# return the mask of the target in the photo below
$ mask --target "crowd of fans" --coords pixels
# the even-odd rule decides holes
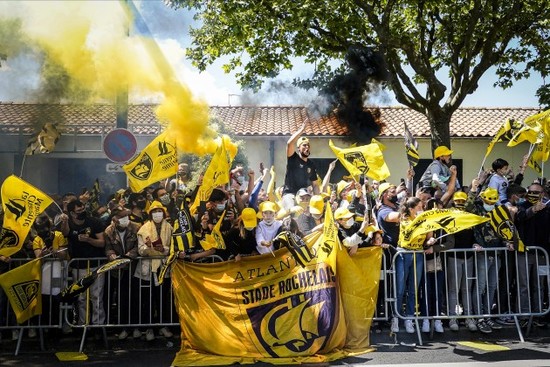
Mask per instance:
[[[400,239],[404,228],[422,212],[435,208],[453,208],[484,216],[497,206],[506,206],[514,222],[524,247],[538,246],[550,251],[550,224],[549,185],[542,179],[522,186],[526,159],[515,176],[505,159],[494,160],[490,171],[473,180],[470,187],[459,184],[449,148],[441,146],[434,150],[434,160],[420,179],[417,186],[413,187],[414,169],[407,170],[406,180],[397,185],[363,179],[357,183],[350,176],[331,184],[335,162],[331,163],[324,178],[320,180],[310,156],[310,141],[302,135],[304,126],[288,139],[286,175],[282,186],[276,187],[276,170],[260,167],[259,173],[236,166],[230,171],[230,184],[214,189],[207,202],[200,204],[194,213],[194,238],[192,248],[179,254],[180,259],[197,262],[214,255],[225,261],[240,261],[241,257],[273,253],[280,245],[276,236],[285,230],[302,237],[323,229],[326,206],[332,210],[341,243],[352,257],[361,247],[378,246],[385,252],[387,261],[397,254],[395,262],[397,305],[403,309],[394,309],[389,319],[391,332],[399,333],[399,315],[407,318],[404,323],[406,332],[415,333],[415,327],[410,317],[418,314],[436,316],[448,309],[449,330],[458,331],[461,319],[469,330],[487,333],[501,326],[492,318],[464,318],[459,315],[490,315],[498,282],[502,281],[500,252],[483,259],[472,252],[449,251],[444,262],[441,254],[450,249],[467,249],[481,252],[485,249],[504,248],[517,254],[518,312],[541,312],[541,302],[525,303],[530,295],[547,302],[548,289],[528,290],[539,271],[535,255],[518,249],[519,242],[502,240],[488,223],[446,236],[436,232],[414,237],[405,247]],[[99,325],[106,323],[104,299],[105,283],[112,280],[109,291],[116,292],[124,310],[136,306],[130,294],[140,295],[142,315],[121,313],[118,320],[122,325],[163,323],[159,316],[170,313],[170,276],[167,272],[162,287],[159,283],[158,271],[170,250],[174,222],[183,202],[192,203],[199,187],[190,187],[191,167],[182,163],[175,178],[165,180],[136,193],[124,188],[109,196],[107,204],[92,209],[89,192],[78,195],[68,192],[57,200],[62,213],[52,206],[36,220],[28,240],[18,257],[40,257],[51,254],[61,260],[78,259],[70,263],[73,279],[79,279],[102,264],[106,259],[110,261],[123,257],[141,260],[112,275],[100,275],[90,288],[89,295],[93,309],[88,318],[86,294],[81,294],[76,303],[79,324],[89,323]],[[220,228],[226,248],[204,250],[201,244],[221,219]],[[10,258],[0,257],[0,273],[8,270]],[[436,319],[433,325],[436,332],[444,332],[443,321]],[[6,298],[2,296],[0,317],[6,317]],[[163,326],[157,331],[165,337],[172,337],[172,332]],[[155,339],[154,329],[146,329],[146,340]],[[120,339],[128,338],[130,330],[123,329],[119,334]],[[423,333],[431,329],[426,319],[421,326]],[[134,328],[133,337],[140,337],[143,332]]]

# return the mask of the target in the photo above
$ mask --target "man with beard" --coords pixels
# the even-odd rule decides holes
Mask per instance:
[[[85,276],[100,266],[103,261],[97,258],[105,259],[105,252],[104,227],[99,219],[87,215],[84,203],[78,200],[70,202],[67,206],[67,210],[69,215],[69,231],[66,235],[68,240],[70,258],[76,260],[71,263],[73,270],[73,279],[75,281]],[[105,311],[103,303],[104,281],[104,277],[101,273],[89,289],[90,298],[93,308],[91,323],[98,325],[105,323]],[[86,320],[87,310],[87,292],[79,294],[78,301],[78,309],[79,325],[88,324],[90,320]]]
[[[439,187],[443,194],[447,191],[447,187],[449,179],[451,176],[451,172],[449,168],[452,164],[452,150],[445,146],[438,146],[434,151],[434,160],[427,168],[420,180],[420,186],[430,186],[435,188]],[[460,187],[458,180],[455,181],[455,191],[459,191]]]
[[[290,137],[287,143],[287,163],[284,188],[282,201],[284,209],[288,211],[295,205],[295,196],[299,189],[312,185],[314,194],[319,194],[319,187],[317,183],[317,172],[312,161],[307,158],[310,156],[310,146],[309,139],[305,137],[300,137],[304,131],[306,126],[305,123]],[[294,145],[295,143],[298,151],[294,151]]]

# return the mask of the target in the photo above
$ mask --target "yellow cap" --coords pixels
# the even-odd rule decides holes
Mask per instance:
[[[315,214],[321,214],[323,213],[324,205],[324,200],[322,196],[320,195],[313,195],[310,200],[309,207],[310,213]]]
[[[271,211],[277,213],[279,209],[278,205],[277,204],[270,201],[264,201],[260,206],[259,210],[260,212]]]
[[[372,226],[368,226],[365,230],[364,232],[367,236],[370,233],[375,233],[377,232],[382,234],[383,232],[382,230],[376,227],[371,225]]]
[[[336,191],[337,195],[340,195],[345,188],[350,184],[350,182],[343,180],[342,180],[337,183],[337,189]]]
[[[455,201],[458,200],[462,200],[466,201],[467,199],[467,194],[465,192],[461,191],[457,191],[453,196],[453,200]]]
[[[434,159],[436,159],[442,156],[446,155],[450,155],[454,152],[445,146],[438,146],[434,151]]]
[[[387,182],[385,182],[379,185],[379,194],[378,192],[379,199],[382,197],[383,193],[389,189],[389,188],[394,187],[396,186],[392,184]]]
[[[479,195],[483,201],[490,205],[495,204],[498,200],[499,197],[498,192],[495,188],[489,187],[482,192]]]
[[[355,215],[346,208],[338,208],[334,213],[334,218],[335,220],[348,219],[354,216]]]
[[[157,209],[161,209],[163,210],[165,215],[167,215],[166,209],[162,204],[160,201],[155,201],[157,200],[153,201],[148,210],[148,214],[150,215],[153,210]]]
[[[297,147],[299,147],[303,144],[309,144],[309,139],[306,137],[300,137],[297,141]]]
[[[257,225],[257,219],[255,210],[252,208],[244,208],[241,214],[241,217],[244,227],[251,228],[256,227]]]

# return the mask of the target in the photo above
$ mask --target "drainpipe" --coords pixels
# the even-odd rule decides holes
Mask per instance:
[[[269,167],[274,166],[275,162],[275,142],[274,140],[270,140],[269,151],[269,155],[270,163]]]

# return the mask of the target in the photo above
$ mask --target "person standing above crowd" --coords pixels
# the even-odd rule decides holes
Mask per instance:
[[[497,190],[499,196],[498,200],[496,204],[499,205],[505,203],[507,199],[507,195],[508,181],[507,175],[509,174],[509,165],[507,161],[501,158],[499,158],[492,162],[492,169],[494,173],[489,180],[488,187],[491,187]]]
[[[434,151],[434,159],[422,176],[419,183],[423,187],[430,186],[435,188],[439,187],[444,194],[447,190],[448,182],[451,175],[450,167],[452,163],[452,150],[445,146],[438,146]],[[460,183],[456,180],[454,189],[456,191],[460,189]]]
[[[287,163],[284,187],[282,201],[284,209],[288,212],[295,204],[294,198],[300,188],[311,186],[313,187],[313,194],[319,194],[319,189],[317,181],[317,172],[315,166],[312,161],[308,159],[310,155],[310,146],[309,139],[305,137],[300,137],[304,131],[306,125],[305,123],[292,135],[287,142]],[[297,151],[293,147],[296,143]]]

